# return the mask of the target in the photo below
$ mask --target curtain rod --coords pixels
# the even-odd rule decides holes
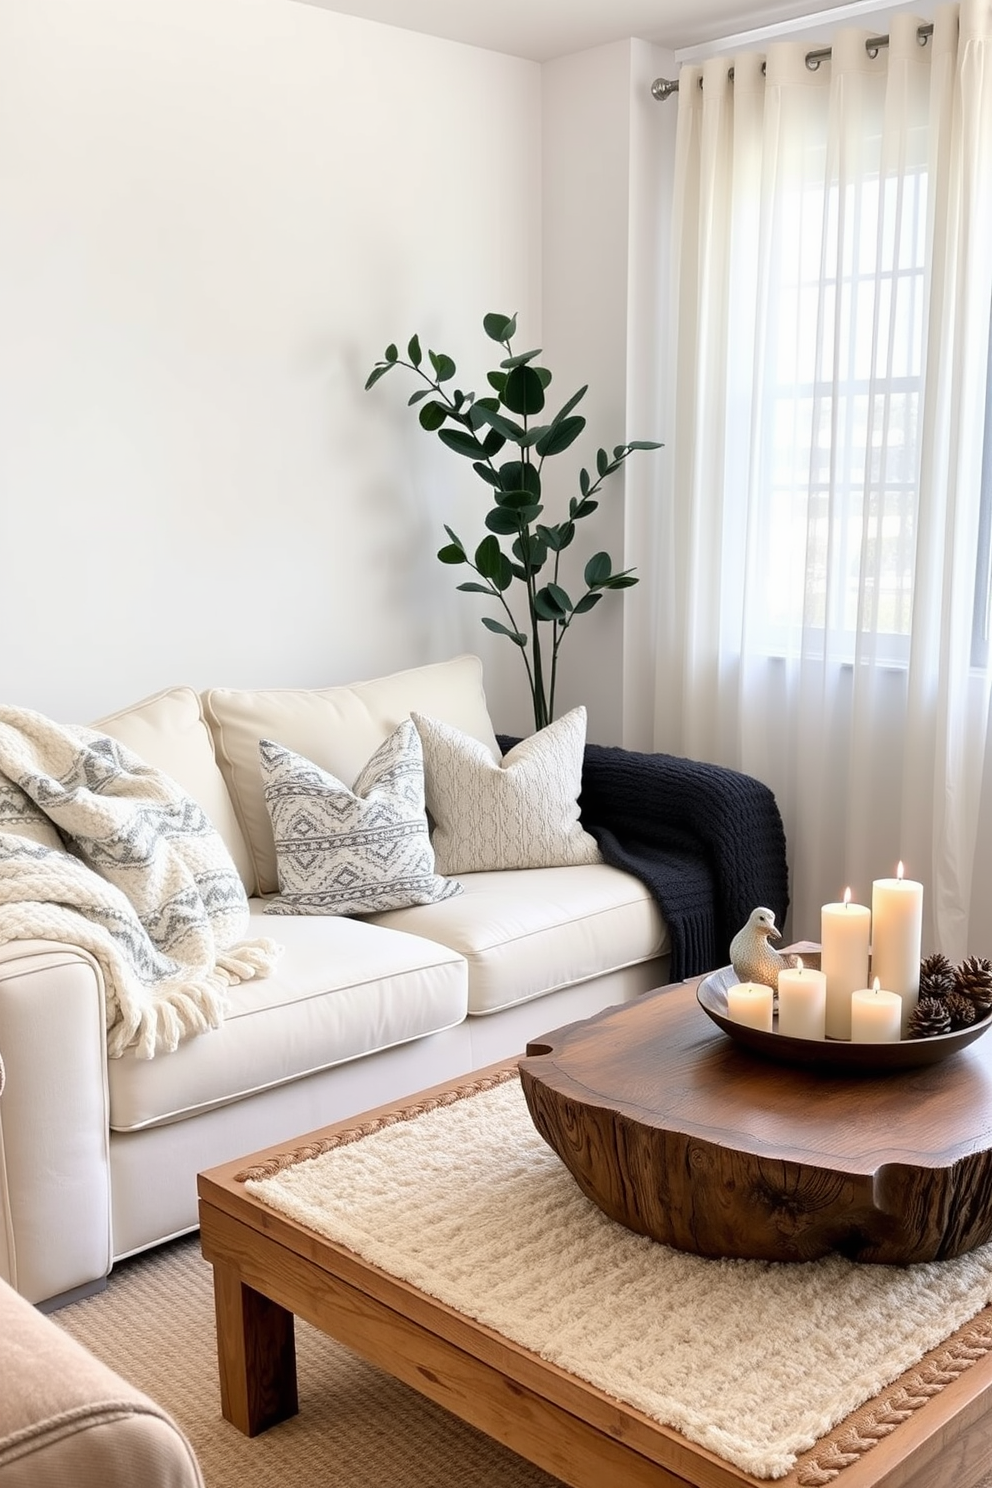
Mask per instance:
[[[652,96],[659,101],[663,101],[679,91],[679,82],[677,78],[672,80],[658,77],[651,85]],[[806,54],[805,60],[807,68],[812,71],[817,70],[822,62],[830,59],[832,55],[832,48],[828,46],[812,50]],[[866,38],[864,45],[869,57],[874,58],[881,49],[889,45],[890,38],[887,34]],[[931,22],[917,27],[917,37],[919,44],[924,46],[933,33],[934,27]],[[728,77],[732,82],[734,75],[734,67],[729,67]]]

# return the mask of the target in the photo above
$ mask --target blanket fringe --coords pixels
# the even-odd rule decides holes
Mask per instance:
[[[241,942],[216,955],[216,970],[226,981],[228,985],[237,985],[241,982],[268,975],[273,968],[283,948],[275,941],[264,936],[254,940]]]
[[[142,1009],[135,1022],[118,1022],[108,1033],[108,1055],[119,1058],[128,1048],[133,1047],[135,1058],[150,1059],[158,1052],[174,1052],[185,1038],[221,1027],[226,1011],[226,980],[214,973],[206,973],[173,985],[159,985],[156,989],[156,1004]]]

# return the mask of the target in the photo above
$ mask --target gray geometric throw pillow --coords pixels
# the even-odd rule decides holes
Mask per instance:
[[[416,727],[408,718],[377,749],[351,788],[307,759],[270,740],[260,740],[259,747],[264,793],[275,839],[280,893],[266,905],[266,914],[359,915],[437,902],[462,892],[459,882],[437,876],[425,808],[422,746]]]

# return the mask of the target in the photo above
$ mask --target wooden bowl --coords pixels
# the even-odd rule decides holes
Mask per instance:
[[[917,1068],[941,1062],[981,1037],[992,1024],[992,1014],[966,1028],[928,1038],[909,1039],[888,1043],[867,1043],[830,1039],[805,1039],[756,1029],[735,1021],[729,1016],[727,990],[739,981],[732,967],[726,967],[705,978],[697,987],[697,1000],[704,1012],[721,1030],[749,1051],[779,1062],[818,1068],[828,1072],[877,1074]]]

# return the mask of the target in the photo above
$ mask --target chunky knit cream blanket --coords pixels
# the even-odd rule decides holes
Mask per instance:
[[[267,974],[279,951],[272,939],[242,940],[250,922],[246,892],[225,844],[200,807],[172,779],[111,738],[89,729],[63,726],[31,710],[0,705],[0,943],[37,938],[82,948],[96,959],[104,981],[108,1051],[114,1058],[133,1046],[138,1058],[175,1050],[183,1038],[219,1026],[225,1013],[225,990],[242,980]]]

